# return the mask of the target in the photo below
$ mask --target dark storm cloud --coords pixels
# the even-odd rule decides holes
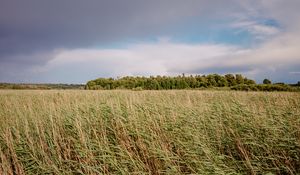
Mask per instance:
[[[100,47],[128,40],[134,40],[139,41],[160,36],[168,35],[177,29],[177,25],[189,18],[197,16],[202,16],[196,21],[199,22],[213,18],[209,12],[213,9],[217,12],[221,12],[225,2],[216,0],[208,2],[203,0],[153,0],[149,1],[139,0],[0,0],[0,81],[13,81],[18,80],[23,81],[22,77],[37,66],[42,66],[46,64],[55,57],[57,50],[83,48]],[[236,8],[233,4],[228,10]]]
[[[59,48],[75,48],[99,45],[128,38],[138,38],[156,35],[164,34],[168,27],[186,17],[200,14],[205,15],[208,9],[212,8],[217,9],[222,7],[221,3],[199,3],[202,1],[189,0],[184,2],[180,0],[164,1],[160,1],[156,0],[152,1],[130,0],[126,1],[122,0],[28,0],[0,0],[0,53],[1,59],[10,59],[6,55],[19,54],[29,54],[39,51],[47,51]]]

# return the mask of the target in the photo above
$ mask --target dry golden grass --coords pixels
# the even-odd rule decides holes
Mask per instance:
[[[247,92],[178,90],[174,91],[133,91],[122,90],[104,91],[49,91],[35,90],[31,91],[1,90],[0,98],[0,174],[267,174],[295,174],[300,173],[300,93],[280,92]]]

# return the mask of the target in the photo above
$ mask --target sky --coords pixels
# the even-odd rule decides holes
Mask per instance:
[[[0,0],[0,82],[23,83],[85,83],[90,80],[102,77],[140,76],[161,75],[175,76],[183,73],[187,75],[216,73],[221,74],[242,74],[259,82],[266,78],[270,79],[274,82],[296,83],[300,78],[300,0],[294,0],[134,0]]]

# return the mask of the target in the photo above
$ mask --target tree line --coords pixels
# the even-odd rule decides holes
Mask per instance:
[[[81,84],[34,84],[16,83],[0,83],[0,89],[13,89],[20,90],[25,89],[42,90],[60,89],[84,89],[85,87],[85,85]]]
[[[242,84],[247,85],[254,85],[257,83],[253,80],[249,79],[245,77],[240,74],[234,74],[236,75],[231,74],[221,75],[216,74],[202,75],[194,75],[186,76],[184,74],[177,76],[173,77],[167,76],[158,76],[142,77],[136,76],[138,77],[128,76],[116,79],[112,78],[100,78],[87,82],[86,87],[84,88],[93,90],[100,89],[140,89],[151,90],[186,89],[206,88],[213,87],[231,87]]]

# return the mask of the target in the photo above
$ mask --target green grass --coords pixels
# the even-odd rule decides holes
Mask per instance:
[[[0,174],[295,174],[300,173],[300,93],[292,92],[248,92],[180,90],[174,91],[128,91],[124,90],[102,91],[46,91],[38,90],[34,91],[26,90],[21,91],[1,90],[0,98]]]

